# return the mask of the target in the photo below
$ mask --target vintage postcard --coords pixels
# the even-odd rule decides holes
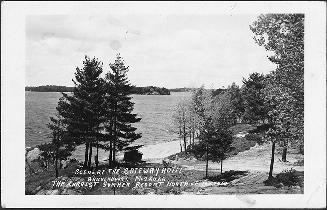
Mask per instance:
[[[325,24],[326,4],[322,2],[288,2],[284,3],[252,2],[90,2],[12,3],[6,2],[1,6],[4,13],[3,23],[6,27],[1,41],[6,45],[5,54],[17,47],[22,60],[8,56],[2,69],[2,99],[10,101],[11,94],[18,96],[21,105],[19,120],[14,119],[18,113],[15,102],[5,105],[1,118],[12,127],[4,127],[2,165],[7,172],[1,176],[5,186],[6,200],[2,200],[2,206],[67,207],[293,207],[326,207],[325,193],[326,185],[325,84],[326,80],[326,28]],[[17,199],[12,196],[16,188],[8,189],[14,177],[18,183]],[[13,139],[15,131],[21,135]],[[15,47],[10,47],[6,42],[13,43]],[[13,62],[18,68],[10,68]],[[10,160],[9,154],[17,157]]]

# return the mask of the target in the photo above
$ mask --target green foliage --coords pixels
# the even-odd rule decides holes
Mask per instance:
[[[219,128],[227,129],[236,124],[236,119],[237,117],[235,112],[234,105],[232,102],[232,94],[228,91],[214,97],[212,101],[211,113],[207,111],[207,118],[211,118],[216,127]]]
[[[104,122],[103,113],[101,106],[103,103],[104,88],[103,87],[104,81],[100,76],[102,72],[102,63],[95,58],[91,59],[85,55],[82,68],[76,67],[75,80],[72,80],[75,84],[74,92],[70,95],[63,93],[63,98],[60,99],[57,109],[62,120],[66,125],[67,133],[67,137],[76,145],[85,143],[85,159],[84,166],[90,167],[92,158],[91,156],[92,146],[97,143],[100,139],[101,124]]]
[[[105,121],[104,127],[107,133],[105,139],[109,140],[111,144],[110,149],[112,153],[113,151],[112,161],[115,162],[115,157],[116,151],[121,151],[131,143],[140,138],[141,138],[141,134],[136,132],[136,128],[131,125],[140,121],[142,119],[137,117],[137,115],[132,113],[134,107],[134,103],[130,101],[132,99],[130,95],[132,92],[133,87],[130,83],[127,77],[128,67],[126,67],[122,58],[119,54],[118,54],[113,64],[109,64],[111,71],[108,72],[105,77],[105,85],[104,85],[106,93],[104,97],[104,102],[102,106],[104,111]]]
[[[291,170],[286,170],[281,173],[277,174],[277,176],[273,178],[269,179],[264,182],[266,184],[264,185],[269,185],[277,187],[280,187],[281,185],[280,186],[281,182],[283,186],[299,186],[303,188],[304,178],[304,173],[300,171],[297,171],[293,169],[289,169]]]
[[[304,89],[304,14],[268,14],[259,16],[257,20],[249,27],[255,35],[254,39],[260,46],[264,46],[266,50],[274,52],[274,54],[268,58],[277,65],[277,69],[268,76],[267,81],[267,85],[264,92],[266,106],[269,107],[269,118],[274,124],[274,130],[270,129],[270,134],[284,138],[288,138],[297,144],[303,145]]]
[[[247,141],[253,141],[259,144],[260,145],[262,145],[264,143],[263,139],[260,135],[256,134],[247,134],[245,137]]]
[[[216,128],[212,125],[210,121],[205,124],[204,128],[204,132],[202,132],[199,138],[203,140],[203,144],[208,147],[206,149],[208,153],[209,158],[213,161],[218,162],[227,158],[227,154],[231,149],[231,144],[233,139],[231,131],[227,130],[222,127],[220,128]]]
[[[266,105],[269,124],[271,125],[266,133],[268,138],[273,141],[271,162],[269,176],[271,180],[274,160],[274,150],[275,142],[283,142],[285,147],[283,158],[286,162],[286,153],[287,145],[289,140],[302,148],[303,144],[303,133],[304,127],[303,123],[304,111],[304,25],[304,14],[268,14],[264,15],[260,15],[256,21],[249,27],[255,35],[254,39],[259,46],[264,46],[267,51],[273,52],[273,55],[269,57],[269,60],[277,65],[277,69],[269,74],[266,79],[266,84],[262,92],[265,106]]]
[[[233,117],[235,122],[234,124],[239,120],[241,119],[245,111],[244,102],[243,96],[240,88],[234,83],[232,83],[232,85],[228,87],[228,89],[227,90],[230,96],[230,101],[232,108],[232,117]]]
[[[267,109],[264,103],[264,99],[263,90],[265,87],[265,76],[262,74],[256,73],[252,73],[247,80],[243,78],[243,83],[244,85],[242,89],[242,94],[244,101],[244,113],[243,118],[246,122],[255,123],[259,122],[260,121],[264,121],[267,117]]]

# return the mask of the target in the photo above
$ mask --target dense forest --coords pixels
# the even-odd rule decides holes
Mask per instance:
[[[170,91],[167,89],[163,87],[162,88],[153,86],[142,87],[138,87],[134,86],[133,87],[131,91],[132,94],[151,95],[170,95]],[[74,91],[74,87],[61,86],[53,85],[44,85],[46,86],[29,87],[25,87],[25,91],[44,92],[72,92]]]

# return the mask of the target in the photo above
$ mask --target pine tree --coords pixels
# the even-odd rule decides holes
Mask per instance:
[[[223,159],[224,161],[227,157],[227,153],[231,150],[231,144],[233,140],[232,133],[226,128],[228,127],[221,126],[217,127],[210,118],[208,120],[207,118],[204,128],[204,132],[201,133],[200,139],[202,139],[205,146],[206,152],[206,176],[207,178],[208,164],[208,160],[210,159],[215,162],[220,162],[220,171],[222,174],[223,170],[222,168],[223,164]]]
[[[243,81],[244,85],[242,89],[242,93],[244,100],[244,113],[243,117],[247,122],[254,123],[258,123],[259,121],[263,121],[266,119],[267,115],[267,111],[264,102],[264,97],[262,93],[263,90],[265,86],[265,78],[263,74],[256,73],[252,73],[247,80],[243,78]]]
[[[141,138],[141,134],[136,132],[136,128],[131,125],[138,122],[142,119],[138,118],[136,114],[132,114],[134,107],[134,103],[130,100],[132,99],[130,95],[133,88],[128,79],[127,74],[129,67],[126,67],[122,58],[119,53],[116,58],[114,63],[109,64],[111,70],[106,74],[105,81],[105,87],[106,93],[104,106],[106,122],[105,123],[106,135],[106,139],[111,144],[106,148],[109,148],[109,165],[116,164],[116,152],[121,151],[137,139]]]
[[[58,162],[60,164],[62,160],[66,160],[71,154],[71,153],[75,148],[74,142],[69,139],[67,133],[66,125],[63,118],[57,113],[56,117],[50,117],[50,122],[48,125],[51,131],[51,137],[52,141],[49,143],[39,145],[39,149],[41,150],[41,156],[45,160],[46,166],[47,168],[50,162],[54,162],[56,178],[57,177],[59,176],[59,169]],[[62,110],[63,107],[62,107],[64,99],[63,97],[59,100],[57,108],[58,113]]]
[[[76,68],[74,84],[75,82],[75,87],[72,95],[70,95],[63,93],[65,100],[62,101],[62,109],[58,112],[64,119],[64,120],[67,125],[67,130],[70,137],[77,144],[85,144],[85,154],[84,167],[91,167],[92,151],[92,147],[98,144],[101,136],[101,126],[104,120],[102,107],[104,94],[103,79],[99,78],[102,71],[102,63],[95,58],[91,59],[85,55],[85,59],[83,62],[83,68]]]

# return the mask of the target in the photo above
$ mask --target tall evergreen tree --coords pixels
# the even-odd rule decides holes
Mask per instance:
[[[259,121],[263,121],[266,119],[267,115],[267,111],[264,102],[264,96],[262,92],[265,86],[265,78],[263,74],[256,73],[252,73],[247,80],[243,78],[243,81],[244,85],[242,89],[242,93],[244,100],[244,114],[243,118],[248,122],[253,123],[258,123]]]
[[[91,167],[92,151],[92,147],[97,144],[100,139],[101,124],[102,124],[104,120],[102,111],[103,97],[104,93],[103,80],[99,77],[102,72],[102,63],[95,58],[91,59],[85,55],[85,59],[83,62],[83,68],[76,68],[74,84],[75,82],[75,87],[72,95],[70,95],[63,93],[65,100],[62,101],[62,109],[58,112],[64,119],[64,120],[67,125],[67,130],[70,137],[76,144],[85,144],[85,154],[84,167]]]
[[[127,77],[127,73],[130,67],[126,67],[122,58],[118,53],[114,63],[109,64],[111,71],[106,74],[105,81],[105,87],[106,93],[104,106],[106,122],[105,128],[107,132],[106,138],[110,141],[109,150],[109,164],[116,164],[116,152],[121,151],[130,144],[141,137],[141,133],[136,133],[136,128],[132,126],[132,124],[140,121],[142,119],[137,117],[137,114],[132,114],[134,107],[134,103],[131,101],[132,97],[130,96],[133,87],[130,83]]]
[[[69,137],[67,134],[67,126],[64,122],[64,120],[58,113],[57,116],[55,117],[50,117],[50,122],[48,125],[52,132],[52,140],[51,145],[55,167],[56,173],[56,177],[58,177],[59,173],[58,160],[60,165],[61,161],[61,160],[65,160],[70,156],[72,151],[75,149],[75,145],[73,141],[70,141]],[[60,113],[63,108],[64,103],[63,105],[64,98],[62,96],[59,100],[58,105],[56,109]]]

